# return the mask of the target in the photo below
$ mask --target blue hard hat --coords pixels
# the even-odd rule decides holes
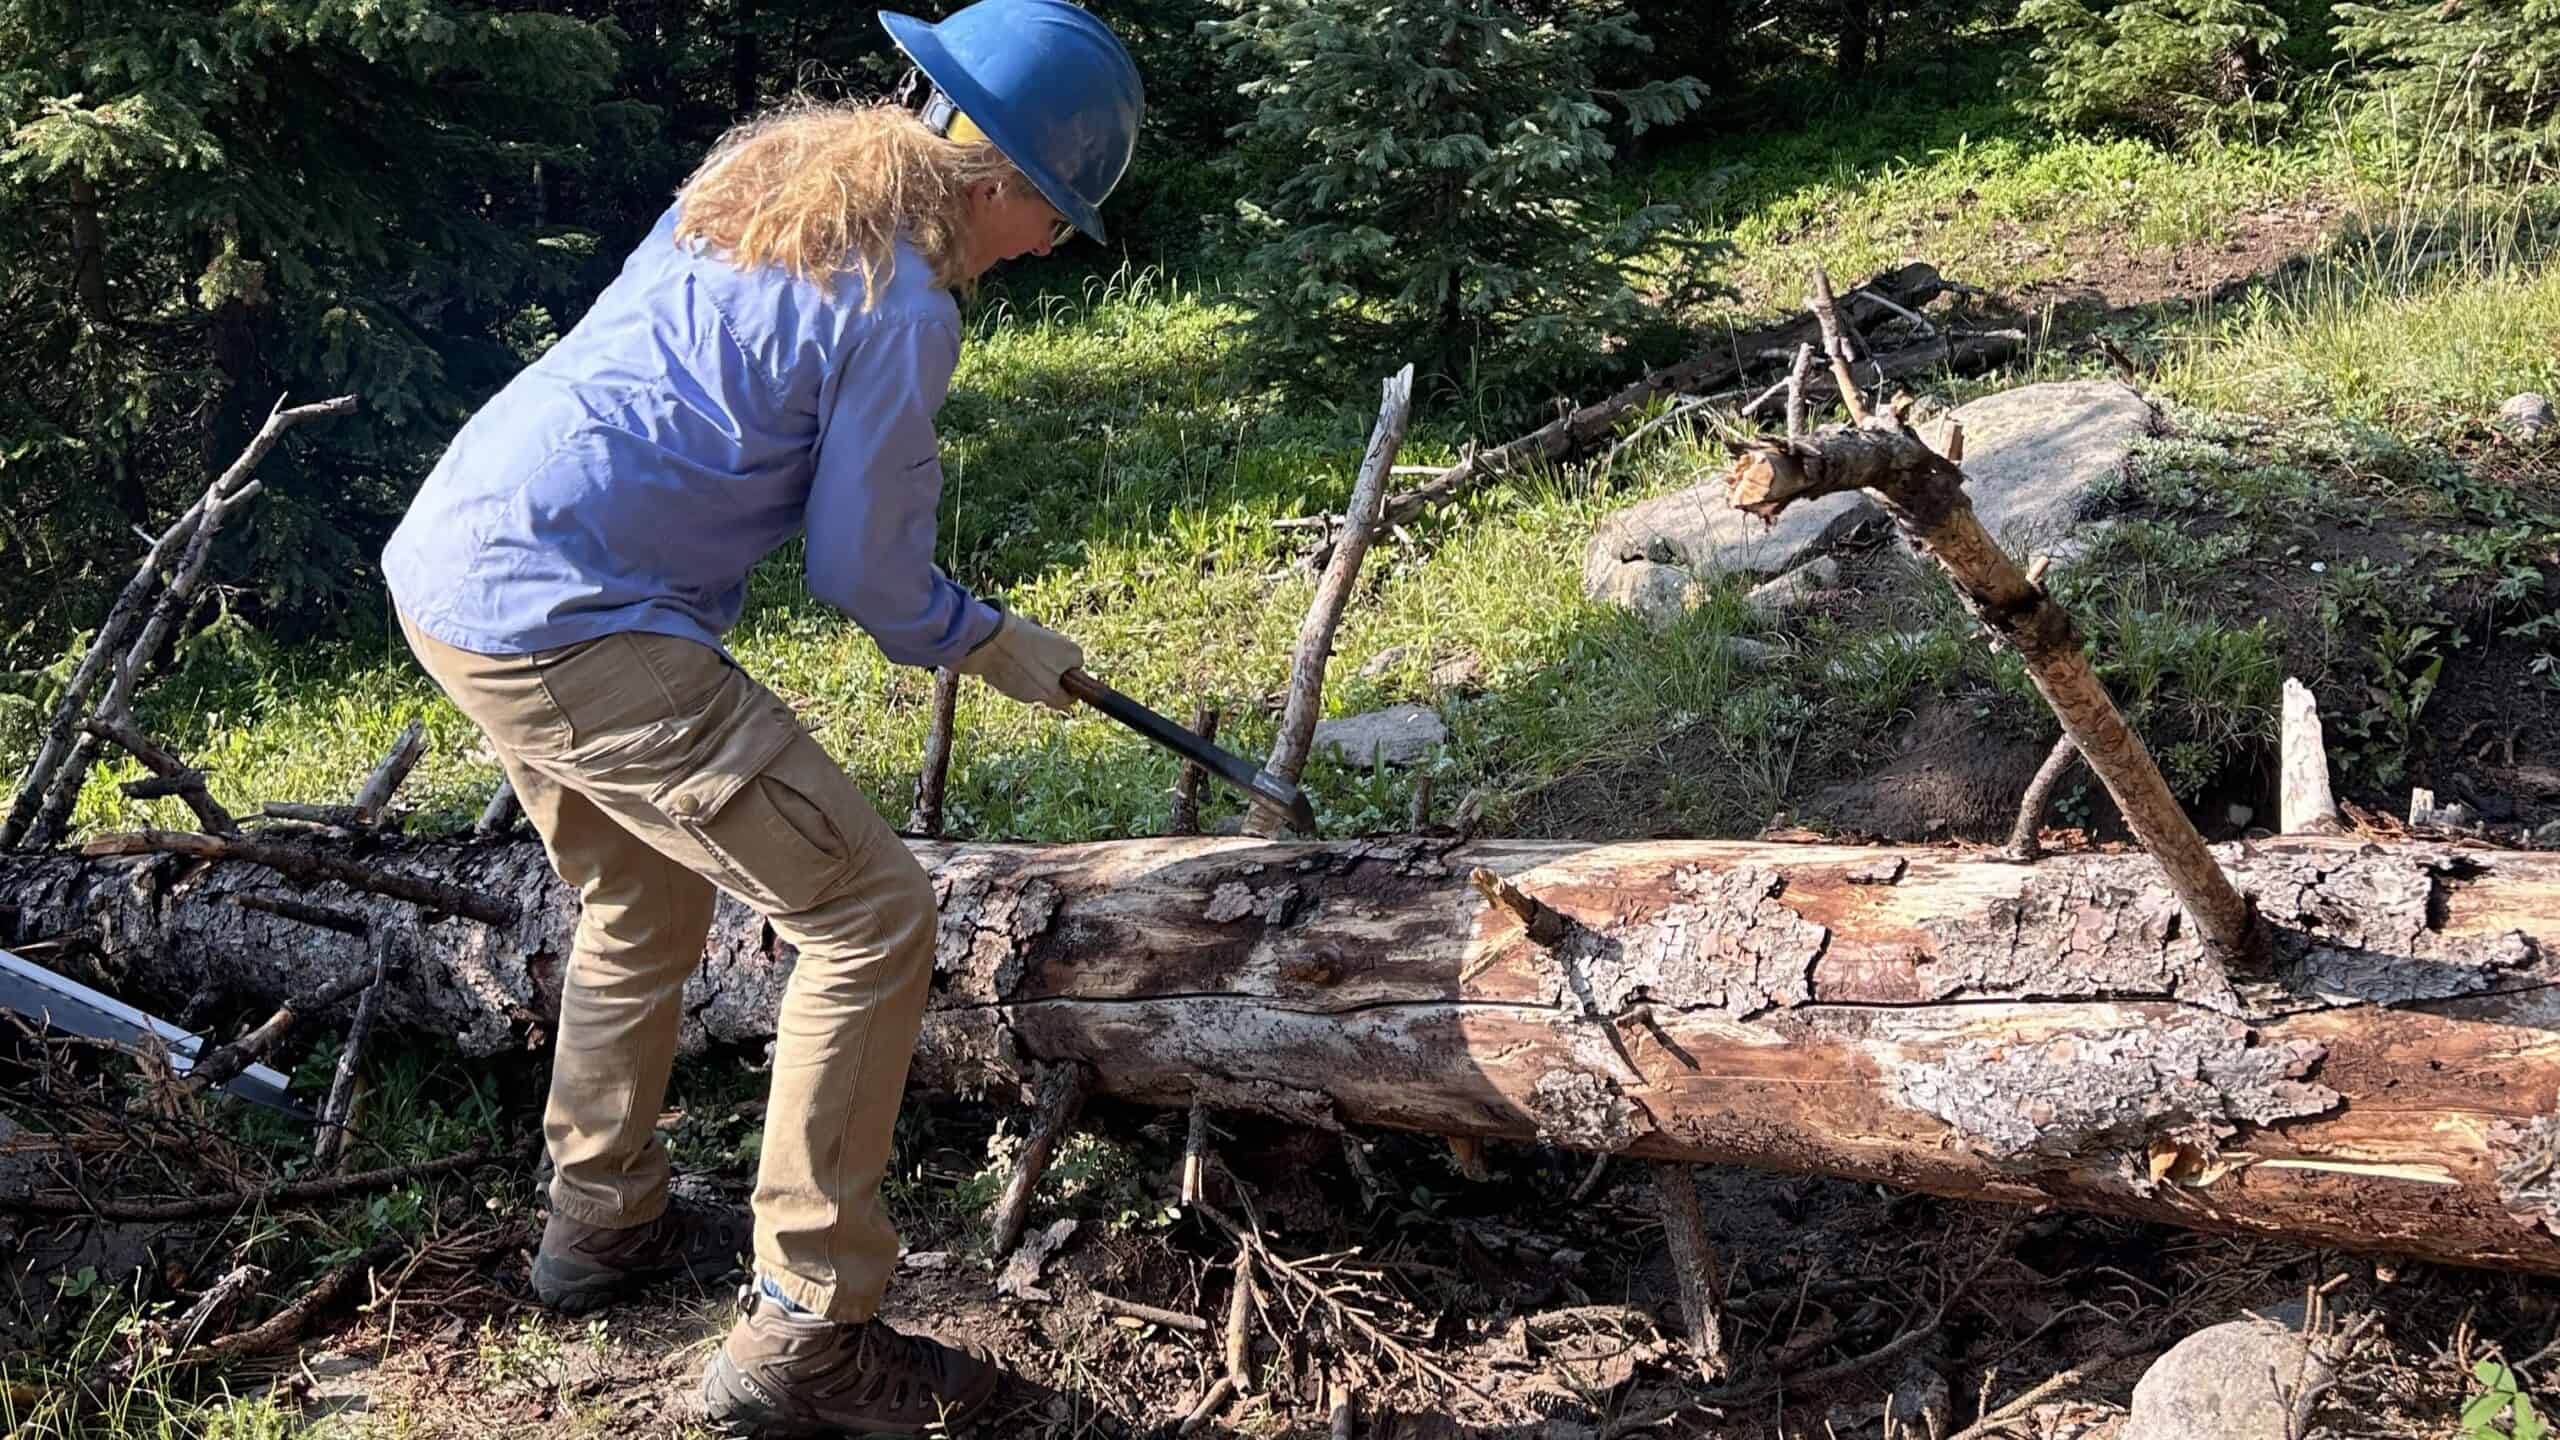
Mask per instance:
[[[1098,207],[1122,177],[1134,149],[1144,104],[1141,79],[1125,47],[1100,20],[1066,0],[977,0],[938,24],[895,12],[879,12],[884,28],[929,81],[1078,229],[1099,243],[1106,237]]]

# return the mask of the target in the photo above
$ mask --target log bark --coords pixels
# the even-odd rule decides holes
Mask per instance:
[[[927,1091],[1019,1090],[1042,1065],[1091,1065],[1096,1095],[1145,1105],[1255,1111],[1309,1123],[1538,1141],[1647,1159],[1742,1164],[2560,1276],[2560,855],[2313,837],[2221,848],[2217,856],[2269,926],[2271,969],[2233,982],[2209,958],[2155,864],[2140,854],[2066,854],[2027,868],[1966,852],[1719,842],[1469,842],[1412,837],[1314,845],[1202,837],[1050,847],[914,843],[943,904],[935,990],[915,1068]],[[240,906],[237,895],[298,890],[254,864],[45,854],[0,856],[0,940],[84,932],[136,998],[218,984],[273,999],[342,975],[364,960],[363,941]],[[513,1046],[553,1008],[578,906],[532,842],[389,845],[383,863],[502,899],[516,918],[488,927],[319,881],[308,896],[397,928],[408,964],[384,998],[383,1022],[444,1032],[478,1054]],[[791,958],[746,910],[725,900],[683,1010],[686,1046],[768,1036]],[[1565,925],[1551,945],[1469,880],[1479,868]]]

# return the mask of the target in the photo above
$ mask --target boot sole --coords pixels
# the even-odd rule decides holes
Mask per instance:
[[[884,1429],[835,1425],[824,1421],[780,1414],[740,1373],[724,1349],[715,1352],[703,1375],[702,1394],[706,1416],[716,1431],[753,1440],[909,1440],[937,1432],[935,1427]],[[975,1421],[998,1386],[993,1376],[980,1393],[954,1408],[951,1428],[954,1433]]]

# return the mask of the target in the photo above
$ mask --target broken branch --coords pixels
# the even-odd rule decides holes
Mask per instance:
[[[1021,1237],[1033,1193],[1059,1140],[1073,1124],[1091,1088],[1092,1071],[1082,1063],[1068,1062],[1047,1066],[1038,1084],[1036,1116],[1011,1176],[993,1211],[992,1242],[995,1255],[1008,1255]]]
[[[210,859],[236,859],[258,864],[303,881],[333,880],[353,888],[396,898],[500,928],[513,924],[518,917],[514,906],[449,883],[400,874],[319,851],[257,838],[216,836],[148,829],[98,837],[81,848],[83,856],[102,857],[175,852]]]

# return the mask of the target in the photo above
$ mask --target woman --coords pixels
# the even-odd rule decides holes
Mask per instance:
[[[581,1312],[650,1280],[726,1268],[739,1239],[717,1215],[668,1203],[668,1158],[653,1132],[673,1060],[684,980],[701,957],[717,886],[752,906],[799,952],[779,1013],[752,1228],[757,1277],[704,1381],[712,1419],[753,1433],[914,1432],[960,1421],[990,1398],[997,1374],[983,1358],[899,1333],[873,1318],[899,1250],[878,1193],[934,955],[935,897],[923,870],[791,712],[720,650],[756,561],[805,533],[807,585],[865,629],[894,663],[955,666],[1021,701],[1067,709],[1059,677],[1082,659],[1072,640],[975,598],[932,566],[940,479],[934,425],[961,343],[955,295],[1002,260],[1046,252],[1072,229],[1103,239],[1098,207],[1126,169],[1144,103],[1135,66],[1106,26],[1063,0],[981,0],[936,25],[885,12],[881,22],[933,87],[920,114],[895,106],[803,108],[743,127],[718,145],[581,323],[468,422],[423,486],[383,559],[409,645],[454,703],[486,731],[553,864],[584,906],[563,989],[545,1131],[555,1175],[533,1282],[546,1304]]]

